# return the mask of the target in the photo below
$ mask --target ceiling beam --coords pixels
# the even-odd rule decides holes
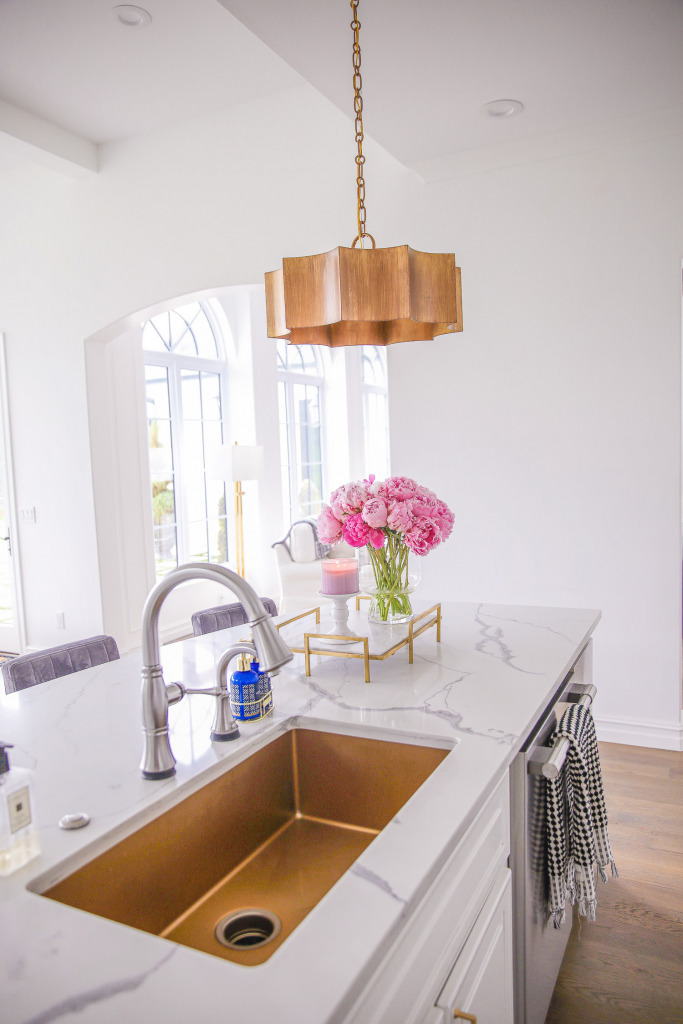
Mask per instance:
[[[0,98],[0,140],[4,148],[8,148],[35,162],[62,172],[74,175],[92,174],[98,172],[98,145],[30,113]]]

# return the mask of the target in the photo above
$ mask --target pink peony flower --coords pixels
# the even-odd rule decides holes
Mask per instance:
[[[415,493],[419,499],[432,503],[438,500],[435,493],[429,489],[421,485],[417,485]]]
[[[332,508],[328,505],[324,505],[322,510],[318,517],[317,523],[319,539],[323,544],[333,544],[340,540],[342,535],[342,523],[336,516]]]
[[[361,512],[368,496],[367,492],[362,483],[353,483],[347,487],[346,494],[346,502],[349,512]]]
[[[342,535],[344,540],[353,547],[364,547],[368,542],[368,535],[370,528],[363,520],[361,514],[357,513],[348,517],[345,521],[342,527]]]
[[[347,518],[342,528],[342,535],[345,541],[350,545],[354,547],[362,547],[369,543],[376,548],[381,548],[384,544],[385,538],[383,533],[379,530],[371,528],[363,519],[361,514],[358,513]]]
[[[415,481],[410,478],[404,477],[390,477],[384,483],[384,487],[383,496],[388,497],[389,499],[402,501],[407,500],[415,496],[418,486]]]
[[[370,497],[366,502],[362,511],[362,516],[364,520],[370,527],[381,529],[387,525],[387,508],[383,499],[379,497]]]
[[[410,503],[405,501],[394,501],[390,503],[387,519],[387,527],[400,533],[405,533],[410,527],[413,521],[410,509]]]
[[[386,537],[383,531],[378,529],[370,528],[368,532],[368,542],[373,548],[379,549],[384,546]]]
[[[435,507],[432,514],[440,534],[441,541],[447,540],[452,531],[454,520],[454,515],[448,507],[443,501],[437,499]]]
[[[335,515],[342,523],[347,516],[361,512],[368,497],[368,493],[363,483],[353,482],[337,488],[331,495],[330,504]]]
[[[348,514],[345,504],[343,503],[345,498],[345,487],[342,486],[335,489],[332,493],[330,500],[330,506],[336,518],[343,523]]]
[[[403,539],[405,543],[412,552],[417,555],[426,555],[439,543],[440,539],[438,535],[433,522],[429,519],[425,518],[421,518],[406,532]]]

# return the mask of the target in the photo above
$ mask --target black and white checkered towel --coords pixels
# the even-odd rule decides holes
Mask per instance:
[[[578,900],[579,914],[592,921],[596,915],[595,869],[597,865],[603,881],[607,881],[606,866],[610,864],[613,877],[619,876],[611,852],[607,828],[607,819],[598,750],[593,720],[589,708],[575,702],[565,711],[552,739],[567,737],[570,746],[563,768],[556,779],[547,780],[546,798],[547,812],[547,859],[549,888],[548,909],[555,928],[559,928],[565,919],[565,904],[568,897],[573,905]]]

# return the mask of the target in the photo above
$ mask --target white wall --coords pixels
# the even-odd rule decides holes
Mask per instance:
[[[350,243],[355,233],[355,173],[352,122],[309,88],[305,87],[179,124],[153,135],[103,147],[100,174],[74,179],[26,162],[4,174],[0,183],[0,330],[5,331],[18,506],[36,508],[36,524],[19,524],[28,647],[42,647],[99,632],[103,624],[89,441],[84,341],[130,315],[196,292],[219,291],[229,285],[262,283],[264,271],[276,268],[283,255],[304,255]],[[369,144],[368,190],[375,179],[372,227],[391,245],[389,230],[402,234],[402,219],[417,189],[416,179],[378,148]],[[56,629],[55,611],[64,612],[66,630]],[[272,528],[259,497],[265,532]],[[262,425],[248,424],[258,442]],[[262,360],[241,367],[248,376]]]
[[[460,336],[390,349],[392,469],[416,476],[446,499],[457,516],[452,540],[424,560],[425,587],[435,595],[447,592],[461,600],[602,608],[603,616],[595,641],[596,709],[603,738],[662,746],[680,745],[681,623],[680,492],[681,264],[683,253],[683,137],[677,124],[670,136],[559,159],[524,163],[429,186],[411,244],[430,249],[447,228],[463,274],[464,332]]]

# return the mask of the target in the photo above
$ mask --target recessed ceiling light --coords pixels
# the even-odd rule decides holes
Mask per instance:
[[[152,20],[150,13],[143,8],[133,5],[119,5],[111,9],[112,13],[116,20],[128,27],[137,28],[146,26],[150,24]]]
[[[480,108],[480,112],[485,115],[495,118],[507,118],[521,113],[524,109],[524,105],[519,101],[512,99],[499,99],[485,104]]]

